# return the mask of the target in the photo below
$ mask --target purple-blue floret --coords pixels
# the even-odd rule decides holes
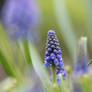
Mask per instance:
[[[74,69],[76,73],[80,74],[84,74],[88,72],[89,72],[88,60],[86,56],[84,56],[84,59],[82,59],[78,58],[78,60],[75,65],[75,68]]]
[[[57,76],[56,75],[57,80],[58,84],[60,79],[59,80],[59,75],[60,73],[63,77],[63,79],[65,79],[67,75],[67,72],[65,71],[62,57],[61,53],[62,55],[60,48],[59,43],[54,31],[52,30],[51,29],[48,33],[47,43],[46,46],[45,59],[45,65],[44,63],[45,67],[50,67],[48,66],[52,67],[53,63],[56,68],[56,72]]]

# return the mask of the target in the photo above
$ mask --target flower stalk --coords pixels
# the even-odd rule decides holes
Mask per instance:
[[[56,84],[56,67],[53,63],[52,68],[52,85],[55,86]]]

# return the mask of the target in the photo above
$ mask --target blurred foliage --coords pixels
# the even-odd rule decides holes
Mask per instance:
[[[1,25],[0,28],[0,63],[2,64],[3,68],[8,76],[10,78],[7,78],[0,83],[0,90],[2,90],[2,92],[24,92],[19,90],[23,89],[28,89],[33,90],[31,89],[36,88],[36,83],[38,87],[39,86],[41,85],[46,91],[47,92],[71,92],[73,86],[72,81],[73,81],[72,76],[72,67],[71,63],[74,62],[75,57],[75,52],[77,41],[81,38],[79,37],[86,36],[88,39],[88,53],[91,59],[92,49],[92,40],[91,42],[92,36],[91,38],[92,30],[92,10],[91,12],[92,5],[92,1],[90,0],[49,0],[43,1],[45,0],[39,0],[40,7],[42,16],[41,17],[41,22],[37,30],[39,32],[40,36],[40,42],[36,44],[30,41],[25,41],[13,42],[9,40],[5,33],[5,32]],[[47,35],[47,31],[51,29],[52,29],[56,31],[56,34],[59,39],[60,44],[63,55],[64,61],[66,67],[66,69],[69,74],[68,78],[65,80],[62,79],[62,76],[61,78],[61,82],[60,86],[54,85],[52,85],[51,81],[50,83],[48,71],[45,70],[43,66],[44,58],[45,47]],[[78,77],[79,82],[83,89],[83,92],[91,92],[92,90],[92,80],[91,75],[92,77],[92,71],[89,72],[89,73]],[[34,72],[35,70],[36,74],[34,74]],[[37,78],[35,79],[34,77],[36,76]],[[33,77],[32,74],[33,74],[35,75]],[[91,63],[92,59],[91,61],[88,63]],[[68,66],[66,66],[67,63]],[[31,85],[31,87],[28,86]],[[40,82],[37,81],[39,80]],[[26,92],[28,91],[23,91]]]

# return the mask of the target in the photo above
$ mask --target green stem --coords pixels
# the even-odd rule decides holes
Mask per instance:
[[[56,88],[57,90],[56,83],[56,67],[53,63],[52,68],[52,92],[56,92],[57,91]]]
[[[52,65],[52,85],[55,85],[56,83],[56,66],[54,65]]]

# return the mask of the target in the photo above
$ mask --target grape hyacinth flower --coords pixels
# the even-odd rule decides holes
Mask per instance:
[[[60,48],[59,43],[54,31],[52,30],[51,29],[48,33],[47,46],[46,45],[45,59],[45,65],[44,63],[45,67],[46,67],[50,66],[51,70],[52,81],[56,78],[57,78],[57,83],[61,82],[60,81],[59,75],[62,75],[63,77],[63,79],[65,79],[67,75],[67,72],[65,71],[62,57],[61,53],[62,55]],[[56,76],[55,75],[53,79],[53,72],[56,72]]]
[[[81,37],[80,41],[79,39],[77,50],[76,59],[73,72],[72,76],[73,88],[72,92],[83,92],[83,90],[80,83],[79,79],[80,77],[78,76],[81,76],[89,72],[88,60],[87,51],[87,38],[85,37]]]
[[[4,27],[6,30],[7,35],[13,39],[24,38],[28,38],[32,37],[30,38],[34,37],[33,38],[37,37],[37,32],[35,31],[37,27],[38,22],[39,24],[40,18],[40,13],[38,5],[36,1],[34,0],[6,0],[6,2],[3,9],[2,14],[2,23]]]
[[[82,37],[79,42],[78,45],[77,52],[76,63],[75,61],[74,71],[79,74],[84,74],[88,72],[89,70],[88,62],[87,49],[87,38],[86,37]]]

